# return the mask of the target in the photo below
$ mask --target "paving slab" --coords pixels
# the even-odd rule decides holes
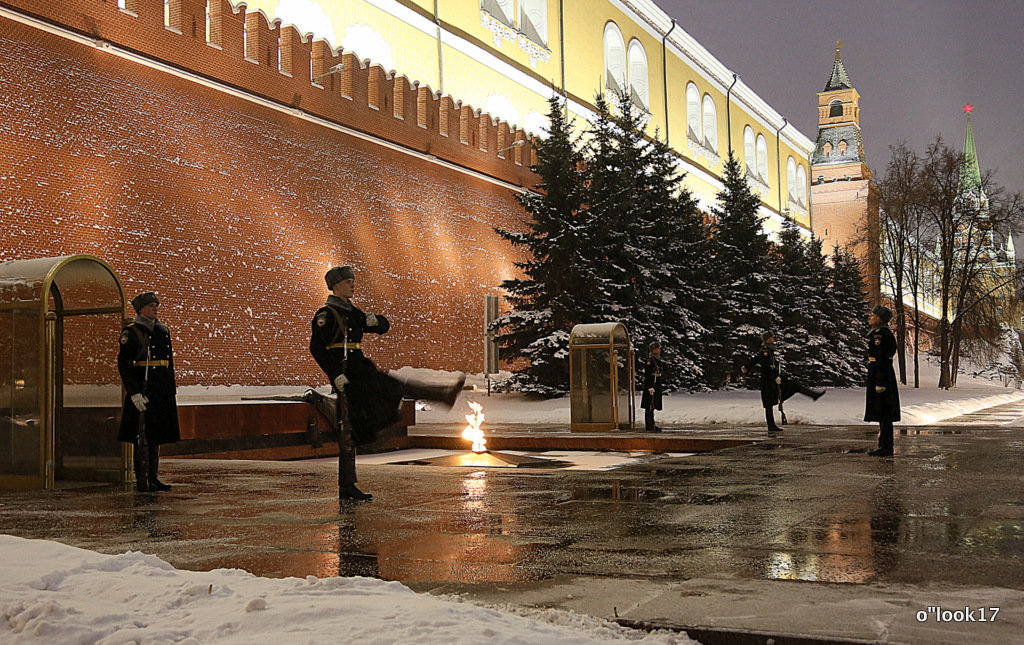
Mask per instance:
[[[161,466],[172,492],[140,495],[127,486],[73,486],[54,491],[0,491],[0,525],[7,534],[53,540],[110,554],[140,549],[188,570],[239,567],[264,576],[363,575],[402,582],[419,591],[461,594],[487,602],[565,608],[635,624],[683,627],[713,633],[912,643],[1017,643],[1024,626],[1024,428],[977,425],[899,429],[895,459],[866,456],[875,439],[870,427],[787,426],[783,435],[768,437],[751,428],[677,428],[673,432],[744,438],[740,445],[711,452],[634,460],[615,470],[452,468],[423,465],[360,464],[360,486],[376,495],[370,504],[338,504],[336,462],[329,460],[285,462],[165,459]],[[976,619],[983,608],[991,620]]]

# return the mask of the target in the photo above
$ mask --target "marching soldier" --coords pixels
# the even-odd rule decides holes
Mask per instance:
[[[825,394],[825,390],[813,390],[781,373],[779,365],[775,352],[775,334],[770,331],[765,331],[762,335],[762,346],[748,361],[741,369],[744,375],[755,364],[760,364],[760,384],[762,405],[764,406],[768,432],[773,433],[783,431],[774,421],[773,407],[777,404],[781,406],[783,401],[787,400],[798,392],[816,400]]]
[[[865,421],[877,421],[880,425],[877,449],[869,451],[870,456],[893,456],[894,449],[893,423],[901,420],[901,413],[897,382],[892,360],[897,350],[897,345],[894,335],[887,326],[893,315],[888,308],[878,305],[872,311],[869,318],[870,330],[868,334],[868,365],[867,372]]]
[[[144,292],[130,301],[138,316],[122,329],[119,339],[118,369],[126,394],[123,405],[118,440],[135,444],[134,462],[137,490],[144,492],[170,490],[171,486],[163,483],[158,478],[159,444],[177,442],[180,438],[176,402],[176,388],[170,330],[157,319],[159,300],[154,292]]]
[[[661,358],[661,345],[659,341],[652,341],[649,345],[649,354],[646,362],[641,407],[645,409],[645,430],[649,432],[658,432],[662,430],[656,426],[654,411],[662,409],[662,403],[663,389],[662,384],[663,362]]]
[[[339,422],[339,449],[340,453],[339,490],[340,498],[359,501],[370,500],[373,496],[356,488],[355,455],[354,445],[371,442],[379,431],[397,422],[400,418],[399,407],[403,396],[437,401],[451,408],[461,390],[466,376],[461,375],[457,383],[446,387],[419,384],[412,381],[403,382],[379,371],[362,350],[363,335],[367,333],[385,334],[391,323],[382,315],[366,314],[351,302],[355,289],[355,274],[351,266],[335,266],[325,274],[326,285],[331,292],[325,305],[318,310],[313,318],[310,351],[317,363],[328,377],[335,392],[346,392],[352,436]]]

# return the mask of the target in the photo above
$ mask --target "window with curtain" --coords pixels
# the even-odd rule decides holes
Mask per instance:
[[[700,97],[699,92],[695,84],[691,82],[686,86],[686,115],[687,121],[688,137],[696,141],[701,141],[701,134],[703,130],[700,108]]]
[[[717,112],[714,101],[709,94],[705,94],[703,100],[703,123],[704,143],[708,148],[717,153],[718,149],[718,143]]]
[[[768,171],[768,150],[766,140],[764,136],[760,134],[757,136],[756,145],[757,173],[762,182],[767,183]]]
[[[793,157],[789,155],[787,162],[787,171],[786,175],[787,179],[787,192],[789,200],[794,202],[797,201],[796,185],[796,164]]]
[[[807,196],[807,176],[805,168],[802,164],[797,166],[796,177],[796,190],[797,200],[800,205],[806,208],[808,203]]]
[[[531,40],[546,47],[548,38],[547,9],[546,0],[520,0],[520,30]]]
[[[756,175],[756,157],[754,132],[750,126],[744,127],[744,165],[746,170],[746,174],[751,175]]]
[[[485,11],[493,17],[507,26],[514,27],[514,0],[481,0],[480,5],[481,10]]]
[[[645,50],[638,40],[634,39],[629,45],[628,56],[629,65],[628,70],[628,75],[630,90],[630,97],[635,106],[645,111],[649,111],[649,89],[648,64]]]
[[[604,46],[605,87],[608,92],[620,93],[626,91],[626,52],[624,40],[620,31],[614,22],[608,22],[605,27],[603,40]]]

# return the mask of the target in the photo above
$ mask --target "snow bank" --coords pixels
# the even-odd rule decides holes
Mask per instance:
[[[218,569],[206,572],[181,571],[155,556],[134,552],[117,555],[105,555],[49,541],[0,535],[0,640],[4,643],[59,643],[63,645],[133,643],[239,643],[416,643],[557,643],[574,644],[636,642],[646,644],[693,643],[683,635],[666,632],[645,633],[629,630],[605,621],[556,610],[505,611],[449,599],[417,594],[400,583],[367,578],[259,578],[239,569]]]

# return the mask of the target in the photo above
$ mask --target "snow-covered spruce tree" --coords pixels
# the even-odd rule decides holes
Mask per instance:
[[[775,250],[776,269],[772,304],[779,322],[777,341],[778,352],[785,372],[809,386],[833,382],[833,375],[828,341],[823,334],[821,321],[825,311],[826,291],[829,281],[820,242],[813,238],[807,241],[792,220],[784,219]]]
[[[749,187],[734,156],[730,153],[725,165],[723,186],[712,209],[712,215],[717,221],[712,226],[712,263],[711,280],[715,289],[713,299],[709,298],[703,320],[711,332],[705,344],[705,380],[712,387],[722,387],[730,377],[738,373],[738,365],[745,361],[759,346],[761,333],[767,329],[774,329],[779,325],[772,306],[773,290],[777,287],[770,256],[771,244],[762,227],[763,218],[758,215],[759,200]]]
[[[645,114],[638,110],[627,95],[618,95],[614,114],[602,95],[597,98],[598,115],[592,125],[587,157],[588,179],[587,203],[604,245],[593,249],[594,256],[602,260],[595,269],[600,274],[597,319],[625,321],[641,356],[650,340],[657,339],[663,343],[664,383],[669,390],[679,387],[690,389],[700,387],[703,380],[701,342],[706,332],[694,311],[701,303],[707,274],[707,233],[691,194],[682,184],[683,176],[669,147],[657,138],[652,141],[643,136]]]
[[[538,163],[531,168],[539,177],[538,192],[524,192],[518,198],[528,214],[525,232],[497,230],[498,234],[516,246],[526,248],[530,259],[516,263],[526,276],[502,282],[513,311],[495,321],[494,328],[500,330],[496,337],[505,359],[524,363],[506,385],[511,389],[546,396],[557,396],[569,391],[568,346],[570,330],[576,323],[592,320],[595,278],[591,273],[591,233],[588,216],[584,206],[584,178],[580,146],[564,116],[562,101],[554,95],[549,101],[549,129],[547,137],[534,142]]]
[[[859,261],[852,253],[837,246],[832,251],[829,271],[831,288],[823,317],[824,334],[833,350],[835,374],[832,385],[841,386],[859,385],[863,383],[866,351],[865,336],[868,329],[867,321],[869,309],[864,290]]]

